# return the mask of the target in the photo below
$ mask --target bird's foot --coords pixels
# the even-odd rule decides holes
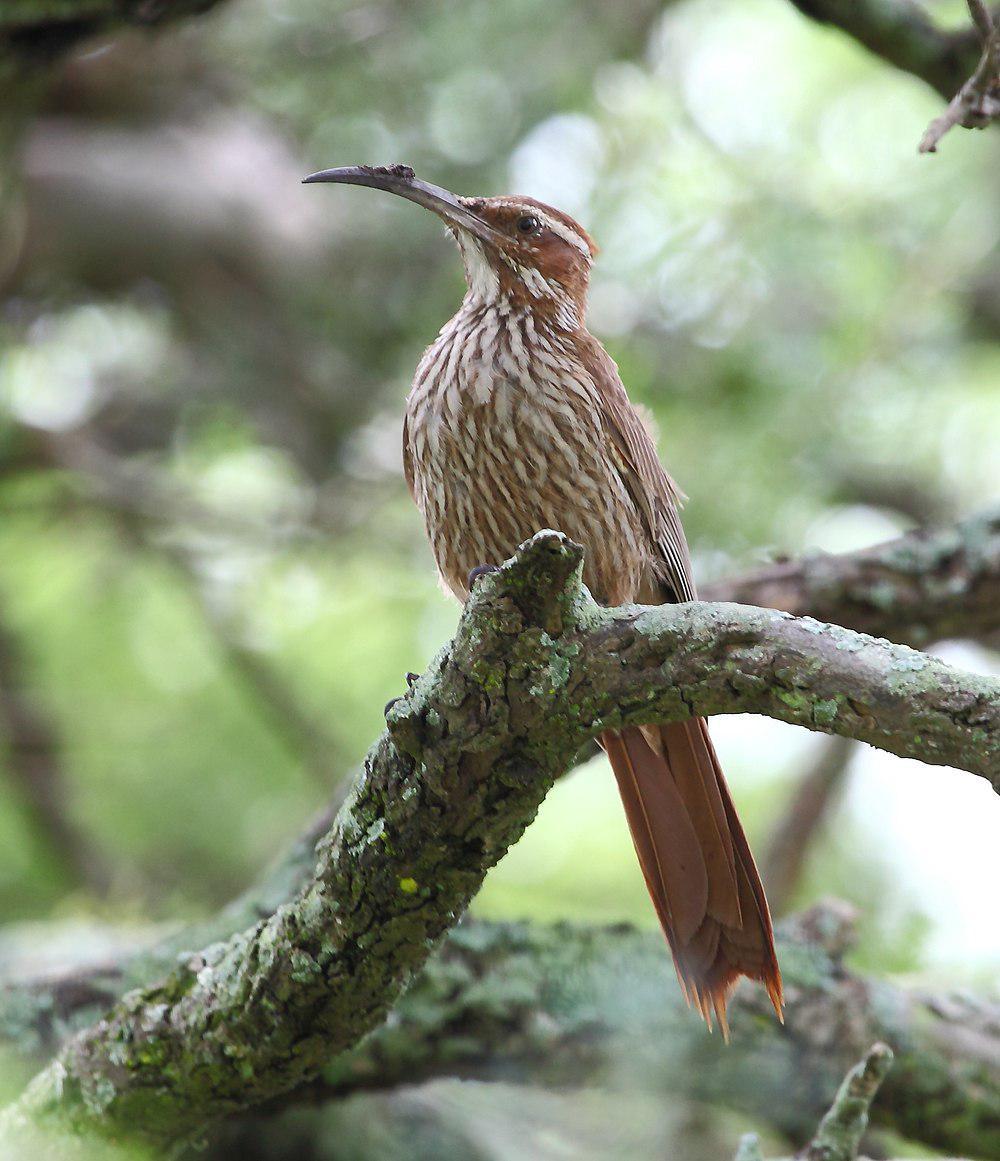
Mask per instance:
[[[472,592],[475,584],[481,577],[500,570],[498,565],[483,564],[475,567],[468,573],[467,586],[468,590]]]
[[[407,685],[408,691],[412,690],[420,675],[409,670],[405,675],[405,680]],[[384,708],[384,715],[387,716],[394,705],[398,703],[404,695],[390,699],[386,704]]]

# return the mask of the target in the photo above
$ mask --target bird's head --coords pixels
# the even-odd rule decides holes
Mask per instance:
[[[461,249],[470,296],[485,303],[507,301],[514,305],[551,315],[553,320],[569,327],[582,324],[590,269],[596,248],[586,231],[567,214],[526,196],[459,197],[442,188],[419,180],[408,166],[396,165],[384,167],[356,166],[323,170],[304,179],[306,183],[329,182],[360,185],[385,190],[411,200],[436,213],[446,224]]]

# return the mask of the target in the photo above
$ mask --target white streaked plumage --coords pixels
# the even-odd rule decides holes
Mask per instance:
[[[531,312],[480,294],[481,283],[470,278],[470,290],[459,313],[447,324],[421,360],[407,404],[406,440],[415,500],[421,509],[444,584],[461,600],[468,595],[467,578],[473,567],[501,562],[524,540],[543,527],[557,528],[587,548],[585,581],[598,598],[614,603],[634,599],[652,563],[640,515],[608,452],[597,389],[561,326],[545,327]],[[587,497],[602,494],[607,502],[596,505]]]

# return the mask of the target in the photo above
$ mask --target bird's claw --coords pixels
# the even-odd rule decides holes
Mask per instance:
[[[469,572],[467,582],[467,588],[471,593],[477,580],[488,574],[499,571],[499,565],[484,564],[475,567]]]
[[[412,690],[420,675],[409,670],[405,675],[405,679],[408,691]],[[387,716],[391,710],[405,695],[392,698],[388,701],[384,708],[384,716]]]

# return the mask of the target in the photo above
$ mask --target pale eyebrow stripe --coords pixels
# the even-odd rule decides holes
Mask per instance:
[[[537,207],[531,205],[530,212],[539,217],[545,226],[567,243],[575,247],[583,254],[589,256],[590,248],[581,236],[569,227],[551,217]],[[498,201],[492,203],[503,208],[522,208],[522,203],[515,201]]]
[[[563,240],[577,248],[581,253],[589,255],[590,251],[583,239],[573,230],[563,224],[552,219],[544,214],[539,214],[548,227]]]

